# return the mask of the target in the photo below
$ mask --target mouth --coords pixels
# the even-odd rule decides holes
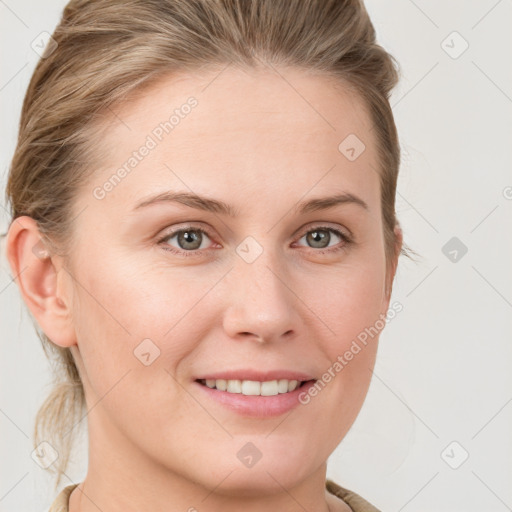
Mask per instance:
[[[262,370],[263,364],[252,368],[235,368],[194,376],[193,385],[199,395],[216,406],[242,417],[263,418],[275,417],[288,412],[300,405],[302,395],[308,392],[309,387],[314,385],[317,381],[309,371],[301,371],[294,368],[278,368]],[[311,411],[311,407],[306,410]]]
[[[233,394],[241,394],[247,396],[275,396],[281,394],[288,394],[304,386],[308,383],[314,382],[314,379],[310,380],[300,380],[278,379],[270,380],[266,381],[229,379],[197,379],[196,382],[208,388]]]
[[[316,379],[303,380],[293,379],[255,380],[233,379],[212,379],[195,379],[194,385],[200,394],[206,399],[214,404],[218,404],[222,408],[241,417],[262,419],[280,416],[298,407],[301,403],[300,398],[303,393],[307,393],[309,387],[315,385]],[[304,408],[305,411],[311,411],[311,408]]]

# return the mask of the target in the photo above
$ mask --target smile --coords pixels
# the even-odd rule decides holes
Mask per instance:
[[[313,386],[316,380],[297,380],[279,379],[262,381],[237,379],[197,379],[193,382],[201,395],[222,407],[240,416],[256,418],[266,418],[279,416],[289,412],[293,409],[300,406],[299,395],[306,393],[310,386]],[[306,408],[304,410],[310,411],[312,409]]]
[[[273,396],[290,392],[302,386],[306,381],[291,380],[285,379],[265,381],[262,382],[253,380],[236,380],[214,379],[199,379],[198,382],[210,388],[230,393],[257,396]]]

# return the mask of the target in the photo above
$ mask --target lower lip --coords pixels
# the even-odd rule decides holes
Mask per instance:
[[[299,397],[302,393],[307,392],[310,387],[314,385],[315,380],[305,381],[303,385],[293,391],[271,396],[264,396],[244,395],[240,393],[231,393],[208,387],[196,381],[193,382],[197,386],[210,398],[218,402],[237,413],[244,416],[259,418],[273,417],[281,415],[291,410],[300,404]]]

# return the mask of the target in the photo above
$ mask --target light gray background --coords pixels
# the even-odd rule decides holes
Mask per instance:
[[[383,331],[374,378],[365,405],[353,428],[330,459],[328,477],[357,492],[386,511],[512,511],[512,342],[512,177],[511,166],[512,72],[511,0],[453,1],[372,0],[366,3],[382,44],[400,61],[403,79],[391,99],[404,153],[397,197],[397,212],[409,244],[424,257],[417,265],[401,257],[392,300],[402,302],[404,309]],[[55,497],[49,479],[30,457],[32,428],[36,410],[49,388],[51,374],[6,262],[2,257],[0,277],[1,350],[0,367],[0,511],[44,511]],[[38,57],[30,44],[43,31],[52,32],[66,1],[0,0],[0,103],[1,107],[0,148],[1,188],[4,192],[9,162],[14,148],[22,99]],[[457,237],[469,251],[454,263],[441,250],[452,237]],[[87,462],[84,444],[68,474],[74,482],[84,478]],[[8,216],[2,202],[0,229],[7,229]],[[470,46],[459,58],[453,58],[464,46],[456,31]],[[457,469],[450,468],[460,462],[467,451],[469,458]]]

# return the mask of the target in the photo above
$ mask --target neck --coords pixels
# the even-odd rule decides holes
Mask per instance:
[[[343,503],[325,490],[326,467],[325,463],[304,479],[293,486],[284,487],[279,482],[279,475],[274,475],[264,469],[250,468],[252,479],[240,479],[241,468],[219,476],[217,486],[207,486],[202,483],[177,472],[152,459],[110,424],[99,424],[97,416],[89,419],[89,466],[85,480],[71,493],[69,512],[96,512],[100,509],[105,512],[133,512],[141,510],[151,510],[155,512],[239,512],[260,512],[272,510],[283,512],[302,512],[307,509],[319,512],[333,512],[337,510],[350,510]]]

